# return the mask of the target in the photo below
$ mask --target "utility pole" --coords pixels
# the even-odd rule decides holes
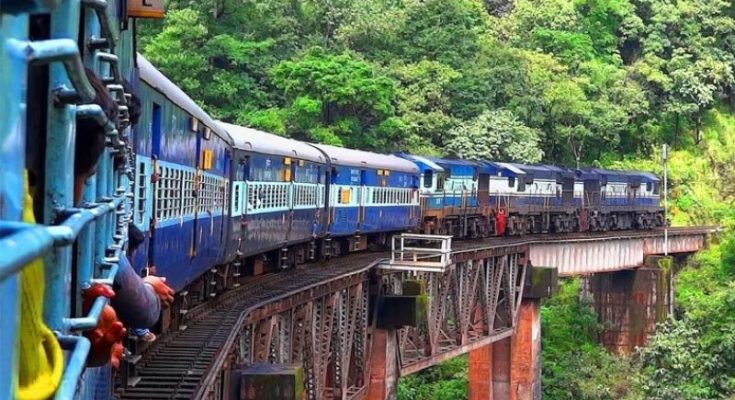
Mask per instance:
[[[669,247],[668,244],[668,170],[667,166],[668,156],[668,145],[663,143],[662,156],[663,165],[664,173],[663,181],[664,189],[663,187],[664,201],[664,255],[668,256]]]
[[[664,174],[663,178],[664,210],[664,254],[667,258],[669,254],[668,231],[668,145],[663,143],[662,154],[662,158]],[[669,298],[669,318],[674,318],[674,298],[675,294],[674,287],[674,265],[673,260],[670,265]]]

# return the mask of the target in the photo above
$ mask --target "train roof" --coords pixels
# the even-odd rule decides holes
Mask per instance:
[[[398,153],[397,156],[410,160],[418,164],[421,169],[430,169],[436,172],[443,172],[454,167],[459,167],[458,169],[470,167],[477,170],[480,173],[484,173],[494,175],[505,168],[496,163],[486,161],[482,161],[455,159],[413,155],[405,153]]]
[[[628,183],[651,182],[658,182],[661,180],[654,174],[649,172],[639,171],[609,170],[594,168],[588,168],[586,169],[581,169],[577,172],[577,176],[583,179],[592,179],[594,175],[603,176],[606,182],[624,182]]]
[[[428,159],[444,167],[445,169],[454,167],[458,167],[458,169],[471,168],[479,173],[494,175],[503,168],[493,162],[485,161],[468,160],[444,158],[438,158],[428,157]]]
[[[495,164],[501,167],[506,171],[510,173],[511,176],[519,176],[526,175],[526,172],[515,165],[511,163],[497,162]]]
[[[431,170],[435,172],[444,172],[444,168],[429,158],[421,156],[404,153],[397,153],[396,156],[409,160],[417,164],[420,170]]]
[[[221,127],[200,107],[176,85],[157,69],[144,57],[138,53],[137,56],[137,64],[139,68],[140,78],[144,82],[161,93],[172,102],[183,109],[211,130],[216,134],[230,143],[232,143],[232,139],[225,130]]]
[[[329,158],[333,164],[341,166],[364,167],[380,169],[387,169],[392,171],[412,173],[418,173],[419,169],[416,164],[408,160],[391,155],[370,152],[345,148],[322,144],[310,144],[310,145],[324,152]]]
[[[323,153],[309,144],[293,139],[242,126],[226,123],[221,121],[217,121],[231,136],[236,149],[245,150],[263,154],[297,158],[320,163],[326,163],[327,161]]]
[[[534,178],[551,179],[557,179],[560,177],[574,178],[575,175],[573,170],[567,168],[544,164],[531,164],[509,163],[502,163],[502,165],[514,167],[524,172],[525,174]]]

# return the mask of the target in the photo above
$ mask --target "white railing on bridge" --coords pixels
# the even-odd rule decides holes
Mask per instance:
[[[392,242],[391,259],[386,263],[381,264],[380,268],[388,270],[409,271],[438,272],[442,274],[451,263],[452,236],[439,235],[409,234],[393,235]]]

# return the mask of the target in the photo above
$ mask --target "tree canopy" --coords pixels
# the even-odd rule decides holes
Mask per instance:
[[[703,114],[718,104],[733,104],[735,21],[732,5],[725,0],[518,0],[511,2],[471,0],[326,0],[206,0],[199,2],[171,0],[166,20],[142,23],[141,49],[153,62],[216,117],[293,137],[381,151],[405,151],[433,155],[461,155],[507,160],[542,160],[570,164],[590,164],[611,155],[645,154],[655,144],[666,141],[679,145],[699,141]],[[464,135],[476,135],[484,129],[489,135],[479,142]]]

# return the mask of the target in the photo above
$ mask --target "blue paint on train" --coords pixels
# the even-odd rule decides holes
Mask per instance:
[[[221,246],[223,223],[224,219],[220,217],[205,217],[194,220],[189,220],[183,223],[155,229],[153,243],[155,250],[152,262],[158,275],[167,276],[167,283],[176,290],[181,290],[187,284],[219,262],[222,255]],[[136,266],[136,270],[140,270],[140,266]]]

